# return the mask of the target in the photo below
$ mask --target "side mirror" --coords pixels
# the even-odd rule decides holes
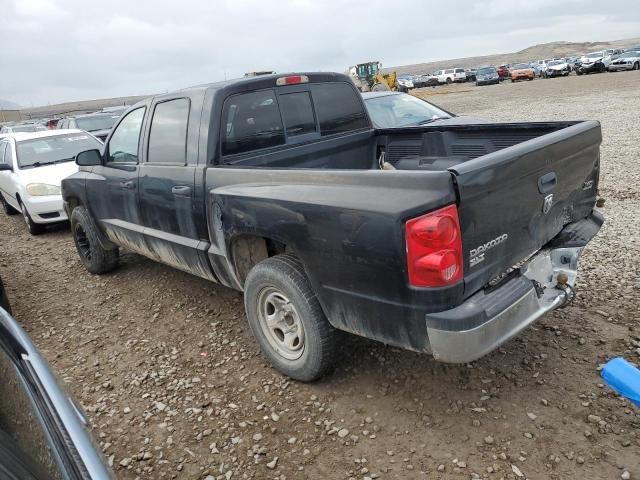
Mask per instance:
[[[11,171],[13,170],[11,165],[5,163],[1,163],[0,166],[0,171]]]
[[[93,166],[102,165],[102,155],[98,149],[91,149],[78,153],[75,157],[75,161],[77,165],[82,166]]]

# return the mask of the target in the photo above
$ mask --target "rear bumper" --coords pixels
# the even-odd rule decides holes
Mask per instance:
[[[546,313],[570,302],[577,277],[578,261],[584,247],[598,232],[603,220],[599,214],[594,213],[591,217],[575,224],[570,230],[563,233],[519,268],[519,272],[493,289],[480,291],[459,306],[450,310],[426,315],[427,330],[429,349],[436,360],[452,363],[466,363],[477,359],[492,351],[517,334]],[[566,283],[558,283],[558,276],[563,272],[566,276]]]

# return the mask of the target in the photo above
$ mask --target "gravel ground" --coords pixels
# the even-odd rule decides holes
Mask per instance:
[[[321,382],[309,385],[289,381],[266,365],[247,329],[240,294],[125,252],[120,269],[104,277],[91,276],[81,267],[67,228],[58,228],[34,238],[28,235],[20,217],[0,216],[0,266],[16,316],[91,418],[98,443],[119,478],[273,479],[538,478],[640,478],[640,413],[601,385],[598,368],[608,358],[619,354],[636,361],[640,354],[639,308],[640,226],[638,115],[640,108],[640,71],[564,78],[484,87],[463,86],[446,90],[428,89],[429,99],[451,111],[499,120],[600,119],[603,127],[601,190],[607,222],[582,259],[578,298],[572,306],[549,315],[496,352],[473,364],[460,366],[442,365],[427,357],[346,335],[338,368]]]

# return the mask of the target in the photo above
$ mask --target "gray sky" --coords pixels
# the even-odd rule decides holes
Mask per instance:
[[[0,98],[16,102],[26,107],[66,101],[154,93],[239,76],[247,71],[272,69],[281,72],[296,70],[323,70],[344,71],[348,66],[359,62],[378,59],[386,66],[515,51],[540,43],[555,41],[600,41],[640,36],[640,2],[636,0],[446,0],[364,0],[100,0],[0,0],[1,21],[0,34]]]

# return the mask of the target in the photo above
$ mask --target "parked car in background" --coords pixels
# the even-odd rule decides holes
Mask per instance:
[[[577,75],[597,72],[600,73],[606,72],[611,62],[610,57],[605,56],[603,51],[599,51],[597,52],[593,52],[582,56],[579,60],[580,64],[576,66],[575,70]]]
[[[456,82],[462,82],[466,81],[466,71],[462,68],[456,68],[452,69],[448,69],[441,71],[442,73],[438,75],[438,79],[440,83],[444,83],[449,84]]]
[[[25,132],[33,132],[44,131],[48,129],[41,125],[33,123],[26,123],[27,124],[4,125],[0,130],[0,134],[20,133]]]
[[[475,68],[465,69],[466,79],[466,81],[475,82],[477,78],[477,69]]]
[[[35,480],[54,479],[77,480],[107,480],[113,478],[91,436],[88,421],[79,404],[62,389],[50,368],[28,336],[11,314],[3,285],[0,278],[0,478],[8,480]]]
[[[572,71],[571,65],[564,60],[554,60],[548,63],[543,75],[546,78],[551,78],[561,76],[568,76]]]
[[[482,67],[477,70],[476,77],[476,85],[481,86],[481,85],[498,84],[500,81],[500,77],[496,68],[492,66],[488,66],[486,67]]]
[[[611,62],[612,61],[616,59],[624,52],[623,49],[617,48],[613,48],[615,49],[607,49],[603,51],[604,56],[610,58]]]
[[[6,214],[22,213],[30,233],[35,235],[42,232],[45,224],[55,223],[68,220],[63,207],[60,187],[62,179],[78,170],[74,160],[76,154],[88,148],[100,148],[103,144],[86,132],[78,130],[46,130],[42,132],[28,133],[17,133],[0,140],[0,202]]]
[[[613,72],[617,71],[626,70],[636,70],[640,69],[640,49],[636,51],[631,50],[623,53],[615,60],[612,61],[609,66],[609,71]]]
[[[526,63],[520,63],[512,65],[510,73],[511,73],[511,82],[523,80],[533,80],[535,77],[535,73],[533,68]]]
[[[365,105],[375,127],[380,128],[391,128],[425,124],[430,123],[435,120],[452,118],[453,115],[426,101],[414,96],[398,92],[386,91],[384,92],[374,92],[362,93],[362,96],[365,101]]]
[[[94,114],[78,115],[64,118],[58,122],[57,127],[59,129],[77,129],[86,131],[103,141],[107,138],[108,134],[120,115],[112,113],[92,113]]]
[[[414,83],[414,82],[411,76],[402,76],[404,77],[399,77],[398,76],[397,81],[399,88],[399,90],[402,91],[406,92],[410,90],[411,89],[415,88]]]
[[[439,85],[438,77],[433,74],[424,74],[426,75],[421,75],[414,77],[413,83],[415,88],[434,87]]]
[[[511,76],[509,67],[506,65],[501,65],[497,67],[497,72],[501,81],[507,79]]]

